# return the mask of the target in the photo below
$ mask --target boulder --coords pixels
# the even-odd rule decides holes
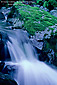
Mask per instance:
[[[11,65],[7,64],[6,65],[3,69],[2,72],[3,74],[7,74],[11,76],[13,78],[17,80],[17,76],[16,73],[17,75],[19,70],[18,65],[14,65],[14,62],[13,65],[9,64]]]
[[[4,69],[1,71],[5,74],[11,74],[13,75],[14,74],[17,69],[17,66],[15,65],[6,65]],[[13,73],[13,74],[12,74],[12,73]]]

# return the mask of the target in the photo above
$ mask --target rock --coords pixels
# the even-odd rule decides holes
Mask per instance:
[[[0,34],[0,60],[4,61],[7,60],[12,60],[10,59],[9,50],[8,52],[7,44],[6,44],[9,39],[7,34],[6,34],[2,32]],[[6,52],[5,53],[5,51],[6,51]]]
[[[31,44],[36,48],[38,57],[40,61],[48,62],[49,64],[53,64],[54,61],[56,56],[55,57],[55,53],[54,49],[55,49],[57,49],[56,46],[57,46],[56,42],[56,38],[54,34],[54,36],[51,35],[52,30],[49,30],[49,28],[47,28],[43,31],[40,31],[36,32],[34,36],[32,37],[30,37]],[[51,47],[50,46],[50,45],[54,45]],[[53,50],[52,47],[54,48]],[[55,29],[54,28],[54,30],[55,30]]]
[[[4,15],[1,11],[0,13],[0,20],[5,20],[5,16]]]
[[[11,8],[10,14],[9,12],[7,19],[12,18],[13,18],[17,17],[19,13],[18,12],[14,6]]]
[[[1,73],[4,67],[5,63],[5,62],[1,61],[0,64],[0,71]]]
[[[54,10],[57,10],[57,7],[54,7]]]
[[[42,40],[40,41],[43,41],[44,35],[42,32],[36,32],[35,35],[36,40],[38,41]]]
[[[9,13],[10,13],[11,9],[11,7],[7,8],[6,7],[2,7],[0,11],[2,14],[3,12],[3,14],[5,18],[6,21]]]
[[[51,10],[50,13],[51,14],[55,16],[56,18],[57,16],[57,10]]]
[[[34,7],[39,7],[40,9],[40,5],[35,5],[34,3]]]
[[[53,62],[54,65],[57,66],[57,56],[56,56]]]
[[[40,42],[35,39],[30,39],[31,42],[34,47],[36,47],[41,50],[43,49],[43,42],[42,41]]]
[[[13,28],[13,26],[9,26],[4,28],[12,30]],[[8,23],[7,22],[7,24],[8,24]]]
[[[7,60],[11,60],[11,58],[8,50],[7,45],[2,42],[0,42],[0,60],[3,61]]]
[[[48,29],[44,29],[46,30],[39,32],[41,31],[35,32],[35,36],[31,38],[30,38],[32,45],[36,47],[41,50],[43,49],[44,41],[44,39],[50,39],[51,33],[51,29],[49,32]]]
[[[3,10],[4,10],[7,8],[5,7],[0,8]]]
[[[46,7],[42,9],[46,11],[49,12],[49,8],[48,10]]]
[[[18,70],[19,72],[18,68],[19,70],[18,65],[13,65],[15,64],[11,65],[7,64],[2,71],[3,74],[7,74],[11,76],[13,78],[17,80],[17,75],[15,74],[18,74]]]
[[[23,21],[19,20],[20,16],[21,16],[19,12],[18,12],[14,6],[13,6],[10,13],[8,15],[7,19],[7,23],[13,26],[12,29],[19,29],[23,27],[21,26],[25,23]],[[19,17],[18,19],[16,18]]]
[[[9,9],[2,10],[2,13],[4,14],[6,21],[9,13],[10,13],[11,9],[12,8],[7,8]]]
[[[40,9],[43,9],[43,6],[40,6]]]
[[[13,79],[8,75],[0,73],[0,85],[17,85],[16,81]]]
[[[23,27],[21,26],[25,23],[24,22],[19,20],[20,19],[15,19],[14,23],[13,24],[14,28],[18,28],[16,29],[21,28]]]
[[[1,71],[5,74],[9,74],[13,73],[12,76],[14,74],[17,69],[17,66],[13,65],[6,65],[6,67]]]
[[[51,48],[49,51],[48,49],[47,55],[49,59],[49,63],[52,64],[53,64],[53,63],[55,59],[56,58],[55,53]]]
[[[38,7],[40,7],[40,5],[35,5]]]
[[[12,29],[21,29],[23,24],[24,24],[24,22],[18,19],[14,18],[11,18],[6,21],[12,25]]]
[[[49,57],[47,56],[47,52],[44,51],[39,49],[36,47],[35,46],[36,53],[38,57],[39,60],[41,61],[48,62],[49,61]]]

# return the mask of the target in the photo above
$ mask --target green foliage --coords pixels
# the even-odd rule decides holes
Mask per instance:
[[[36,0],[36,3],[40,5],[40,6],[43,5],[43,0]]]
[[[49,8],[47,9],[51,10],[55,7],[57,7],[57,1],[55,0],[47,0],[49,1],[45,1],[43,5],[43,6]]]
[[[48,2],[46,0],[43,5],[45,7],[49,6],[48,5]]]

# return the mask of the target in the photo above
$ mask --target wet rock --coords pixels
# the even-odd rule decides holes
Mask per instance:
[[[13,79],[8,75],[0,73],[0,85],[17,85],[17,83],[13,80],[15,79]]]
[[[15,74],[18,74],[19,69],[18,71],[18,65],[11,65],[7,64],[2,71],[2,73],[10,75],[11,77],[17,79],[17,75]]]
[[[10,13],[8,15],[7,19],[12,18],[18,17],[16,16],[19,14],[15,7],[13,6],[11,9]]]
[[[6,21],[9,13],[10,13],[11,9],[11,8],[12,7],[8,8],[4,10],[2,10],[3,15],[4,13],[5,19]]]
[[[9,26],[4,28],[12,30],[13,28],[13,26]],[[7,22],[7,24],[8,24],[8,23]],[[9,25],[10,25],[10,24],[9,23]]]
[[[40,9],[43,9],[43,6],[41,6]]]
[[[57,10],[57,7],[53,8],[56,10]]]
[[[5,63],[5,62],[1,61],[0,64],[0,71],[1,73],[4,67]]]
[[[57,16],[57,10],[51,10],[50,13],[51,14],[55,16],[56,18]]]
[[[49,57],[47,56],[47,52],[44,51],[39,49],[36,47],[35,48],[38,55],[38,59],[41,61],[48,62],[49,61]]]
[[[24,22],[18,19],[14,18],[10,18],[10,20],[9,18],[7,22],[11,24],[12,25],[12,29],[21,29],[23,24],[24,24]]]
[[[4,61],[9,59],[10,61],[10,57],[9,53],[6,42],[10,39],[8,37],[5,33],[1,32],[0,35],[0,60]]]
[[[43,49],[44,41],[45,39],[49,39],[51,35],[51,31],[48,31],[48,29],[44,29],[46,30],[39,32],[41,31],[36,32],[35,35],[36,36],[34,36],[31,38],[30,38],[32,45],[36,47],[41,50]]]
[[[54,65],[57,66],[57,56],[56,56],[53,62]]]
[[[0,13],[0,20],[5,20],[5,16],[4,15],[1,11]]]
[[[48,11],[50,10],[45,7],[42,9],[48,12],[50,12]]]
[[[4,43],[2,41],[0,44],[0,60],[4,61],[7,60],[11,60],[9,52],[6,44],[4,46]]]
[[[47,55],[49,59],[49,63],[53,64],[54,61],[56,57],[55,53],[51,48],[49,51],[48,49]]]
[[[13,6],[10,13],[8,15],[7,19],[7,23],[13,26],[12,29],[18,29],[22,28],[22,27],[24,23],[21,19],[20,21],[21,16],[19,12],[18,12],[14,6]],[[16,18],[19,17],[18,19]]]
[[[11,74],[12,71],[14,74],[17,68],[17,66],[13,65],[6,65],[6,67],[1,71],[5,74]]]
[[[20,19],[15,19],[14,23],[13,24],[14,27],[17,28],[22,28],[22,26],[24,23],[25,22],[18,20]]]
[[[36,47],[41,50],[43,49],[43,42],[42,41],[40,42],[35,39],[30,39],[31,42],[34,47]]]
[[[35,35],[36,40],[39,41],[41,40],[41,42],[44,38],[44,34],[41,32],[36,32]]]
[[[35,47],[36,50],[38,55],[38,59],[41,61],[48,62],[50,64],[54,64],[55,60],[56,62],[56,57],[55,52],[51,49],[48,50],[48,48],[46,51],[38,49],[39,48]],[[57,64],[56,63],[56,65],[57,65]]]
[[[51,35],[52,30],[49,30],[49,28],[47,28],[43,31],[40,31],[36,32],[34,36],[30,38],[31,44],[35,47],[37,51],[38,59],[41,61],[48,62],[49,64],[53,64],[54,61],[56,56],[55,53],[56,49],[54,52],[54,50],[56,47],[57,43],[56,45],[56,38],[55,37]],[[52,47],[50,47],[51,44]],[[55,48],[53,49],[51,48]],[[55,30],[55,29],[54,28],[54,30]],[[53,45],[54,45],[55,46],[53,46]]]

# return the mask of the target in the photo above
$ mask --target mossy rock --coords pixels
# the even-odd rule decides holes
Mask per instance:
[[[32,35],[34,35],[36,31],[41,31],[46,29],[46,27],[52,26],[56,24],[57,24],[57,18],[53,16],[49,13],[45,11],[40,9],[41,8],[35,7],[31,7],[30,5],[26,5],[21,2],[16,2],[14,3],[15,9],[16,7],[19,12],[21,16],[21,18],[20,19],[24,21],[24,23],[23,27]],[[39,22],[40,20],[40,24]],[[44,16],[44,17],[43,18],[43,16]]]

